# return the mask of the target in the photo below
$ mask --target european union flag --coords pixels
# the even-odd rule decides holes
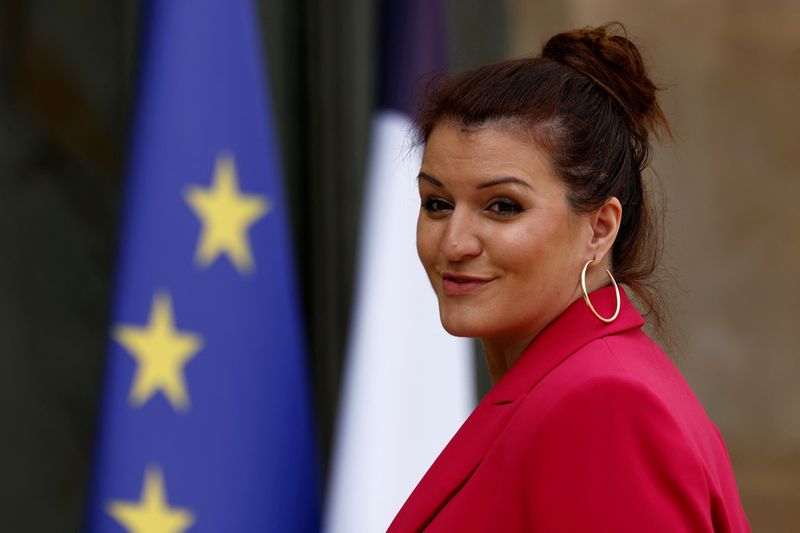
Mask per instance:
[[[279,168],[277,148],[263,75],[253,8],[247,0],[162,0],[150,2],[146,11],[136,119],[131,148],[109,356],[98,434],[95,470],[87,520],[89,530],[143,532],[317,531],[319,526],[319,476],[301,324]]]

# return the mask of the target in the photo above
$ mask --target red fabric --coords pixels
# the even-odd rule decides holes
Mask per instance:
[[[741,506],[727,451],[719,433],[674,365],[640,329],[644,321],[623,293],[620,316],[610,325],[596,319],[581,300],[573,304],[541,334],[473,412],[428,471],[389,527],[389,532],[519,532],[742,532],[751,531]],[[604,288],[591,295],[596,308],[610,316],[614,303],[613,288]]]

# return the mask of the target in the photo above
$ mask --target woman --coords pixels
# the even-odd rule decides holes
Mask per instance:
[[[393,531],[692,532],[749,530],[723,440],[672,362],[641,330],[644,320],[617,283],[627,285],[657,318],[657,300],[645,283],[656,266],[659,245],[640,174],[648,162],[650,136],[668,126],[636,47],[612,25],[556,35],[546,43],[540,58],[507,61],[459,74],[440,84],[426,100],[417,125],[425,150],[418,183],[422,202],[417,233],[418,253],[438,297],[442,325],[453,335],[481,338],[494,385],[417,486],[388,530]]]

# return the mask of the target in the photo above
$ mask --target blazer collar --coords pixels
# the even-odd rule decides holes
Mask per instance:
[[[425,528],[441,509],[458,491],[469,478],[511,418],[521,402],[515,402],[526,394],[550,371],[580,348],[595,339],[640,326],[645,322],[621,289],[621,306],[618,318],[612,324],[605,324],[596,318],[582,300],[576,301],[542,331],[513,366],[484,398],[448,444],[419,483],[389,528],[389,532],[419,531]],[[612,314],[615,303],[613,287],[598,290],[591,294],[592,303],[599,312]]]
[[[597,319],[585,303],[582,298],[574,302],[541,332],[489,393],[491,403],[495,405],[513,402],[528,392],[547,374],[569,356],[588,343],[599,338],[642,326],[645,321],[630,301],[624,290],[620,286],[620,313],[614,322],[607,324]],[[615,308],[615,293],[613,285],[591,292],[591,302],[601,315],[610,316]]]

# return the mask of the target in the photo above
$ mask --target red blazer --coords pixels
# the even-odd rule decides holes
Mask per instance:
[[[389,532],[523,532],[740,532],[749,531],[723,439],[674,365],[641,329],[644,321],[623,292],[620,316],[610,325],[596,319],[582,300],[577,301],[543,331],[476,408],[424,476],[389,527]],[[613,288],[608,287],[591,294],[595,307],[611,315],[614,303]]]

